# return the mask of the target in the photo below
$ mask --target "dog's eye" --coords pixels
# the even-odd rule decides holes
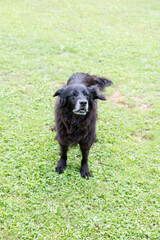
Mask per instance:
[[[83,95],[86,96],[88,96],[88,92],[87,91],[83,91]]]
[[[77,90],[76,92],[75,90],[72,95],[75,96],[79,95],[78,94]]]

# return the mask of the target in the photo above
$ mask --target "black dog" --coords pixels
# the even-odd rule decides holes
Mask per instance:
[[[57,133],[56,138],[58,140],[60,147],[60,159],[57,165],[56,170],[58,173],[62,173],[66,167],[67,155],[68,147],[79,144],[82,154],[81,169],[80,167],[81,176],[89,178],[90,174],[88,166],[88,159],[89,151],[92,145],[96,139],[96,133],[95,128],[97,116],[97,99],[106,100],[104,96],[99,93],[99,90],[103,90],[107,86],[111,85],[112,81],[102,77],[91,76],[91,75],[84,73],[77,73],[72,75],[65,86],[57,91],[53,96],[60,96],[56,103],[55,112],[56,129]]]

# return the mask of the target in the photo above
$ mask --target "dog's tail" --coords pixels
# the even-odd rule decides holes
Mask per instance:
[[[98,87],[100,91],[104,90],[104,88],[109,86],[113,84],[114,83],[110,80],[106,78],[102,77],[92,76],[92,78],[93,78],[95,83]]]

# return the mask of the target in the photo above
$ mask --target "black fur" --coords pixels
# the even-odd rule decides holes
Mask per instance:
[[[66,85],[57,91],[53,96],[59,96],[56,102],[55,111],[56,130],[57,132],[56,139],[58,140],[60,147],[60,159],[56,167],[56,171],[59,173],[62,173],[66,167],[67,157],[67,152],[69,147],[75,145],[79,144],[82,154],[81,169],[80,167],[81,176],[89,178],[90,174],[88,166],[88,159],[89,151],[92,145],[96,139],[96,133],[95,129],[97,116],[97,99],[106,100],[104,96],[98,92],[108,86],[112,84],[111,81],[103,77],[92,76],[88,74],[84,73],[76,73],[71,76]]]

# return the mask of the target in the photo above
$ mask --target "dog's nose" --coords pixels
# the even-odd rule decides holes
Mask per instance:
[[[87,102],[87,101],[84,100],[79,102],[82,107],[86,106]]]

